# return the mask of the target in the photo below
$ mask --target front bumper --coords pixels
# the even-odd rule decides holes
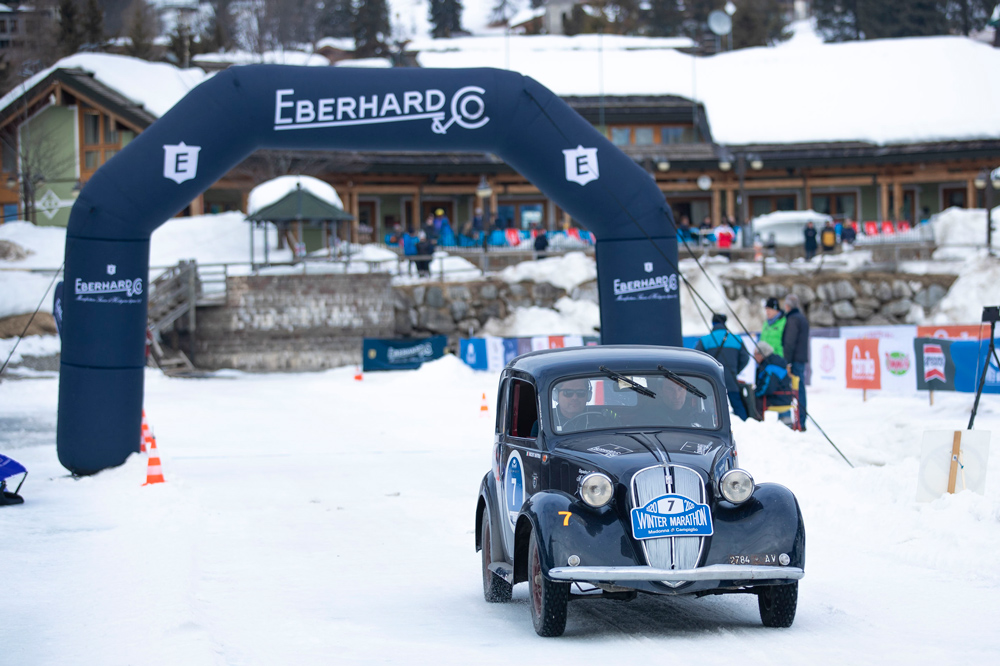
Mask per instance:
[[[559,567],[551,568],[548,573],[551,579],[561,581],[615,583],[634,581],[661,582],[675,585],[680,583],[699,581],[729,581],[798,580],[804,577],[804,569],[796,567],[751,566],[717,564],[693,569],[679,570],[661,569],[648,566],[593,566]]]

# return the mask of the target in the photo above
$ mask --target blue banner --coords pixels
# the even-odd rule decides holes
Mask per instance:
[[[697,503],[688,498],[678,495],[669,494],[653,499],[642,507],[631,509],[632,528],[634,537],[639,540],[654,538],[680,536],[710,536],[713,532],[711,513],[708,505]]]
[[[10,458],[0,454],[0,480],[2,480],[21,473],[26,473],[26,469],[19,463]]]
[[[987,365],[987,355],[989,351],[989,340],[952,341],[950,348],[951,360],[954,367],[954,386],[956,391],[976,393],[984,366],[986,366],[985,379],[983,393],[1000,393],[1000,369],[997,364],[996,358],[991,356]]]
[[[460,339],[460,359],[475,370],[488,370],[489,368],[486,345],[486,340],[482,338],[476,338],[472,339]]]
[[[420,368],[421,363],[443,357],[447,340],[446,336],[435,336],[430,338],[416,339],[378,339],[364,338],[363,343],[363,368],[364,372],[377,371],[408,370]]]

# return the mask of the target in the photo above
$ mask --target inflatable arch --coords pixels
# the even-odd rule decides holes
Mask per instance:
[[[120,464],[137,449],[140,440],[150,234],[256,149],[483,151],[497,154],[595,235],[603,343],[681,344],[676,231],[667,205],[653,178],[555,95],[536,81],[513,72],[490,69],[438,70],[416,68],[376,70],[256,65],[227,69],[199,86],[95,173],[83,189],[72,210],[67,230],[57,449],[60,462],[74,474],[89,474]]]

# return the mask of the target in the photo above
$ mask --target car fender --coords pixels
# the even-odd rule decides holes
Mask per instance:
[[[558,566],[568,566],[571,554],[580,557],[579,566],[633,566],[642,563],[637,556],[617,514],[614,500],[606,506],[596,509],[562,491],[542,491],[531,496],[521,509],[515,529],[514,583],[527,581],[529,540],[532,532],[536,533],[543,575],[547,576],[548,569]]]
[[[731,556],[762,556],[788,554],[789,560],[788,565],[805,569],[805,531],[802,515],[796,498],[790,490],[778,484],[765,483],[757,485],[749,501],[737,506],[719,501],[713,514],[714,531],[705,561],[705,565],[718,564],[730,564]]]
[[[503,537],[500,527],[494,518],[496,504],[495,489],[492,473],[487,473],[481,483],[477,505],[475,521],[475,543],[476,553],[482,549],[482,520],[489,520],[489,527],[491,531],[491,562],[505,561],[509,563],[513,560],[504,552]]]

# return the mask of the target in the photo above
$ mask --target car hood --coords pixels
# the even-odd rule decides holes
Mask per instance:
[[[554,454],[603,470],[620,478],[631,475],[636,470],[666,461],[671,463],[684,465],[709,474],[720,450],[728,445],[726,440],[716,434],[673,430],[617,432],[601,431],[561,437],[554,447]]]

